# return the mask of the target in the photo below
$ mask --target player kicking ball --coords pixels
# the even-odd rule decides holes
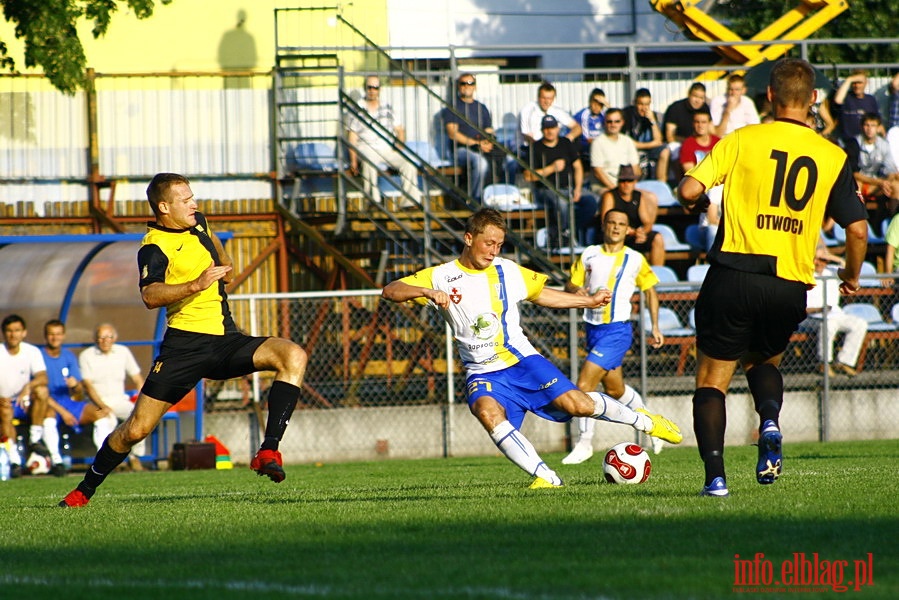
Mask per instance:
[[[518,303],[524,300],[549,308],[598,308],[610,302],[610,291],[601,290],[592,295],[579,295],[545,287],[547,277],[498,256],[505,239],[506,225],[503,215],[495,209],[485,208],[473,214],[467,222],[462,253],[456,260],[422,270],[410,276],[391,282],[382,291],[383,298],[396,302],[413,301],[434,306],[452,329],[467,375],[466,387],[469,407],[501,452],[511,461],[534,478],[531,489],[562,487],[563,481],[544,461],[519,429],[528,411],[550,421],[567,422],[573,417],[587,417],[630,425],[636,429],[674,444],[681,443],[682,436],[677,426],[668,419],[642,410],[634,411],[605,394],[581,391],[553,364],[536,351],[521,329]]]

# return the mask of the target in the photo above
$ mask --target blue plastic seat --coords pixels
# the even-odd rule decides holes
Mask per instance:
[[[844,306],[843,311],[847,314],[857,316],[865,320],[868,324],[868,331],[895,331],[899,330],[899,325],[884,321],[878,308],[872,304],[868,303],[852,303]]]
[[[710,264],[700,264],[696,265],[691,265],[687,270],[687,281],[699,283],[703,281],[710,267]]]
[[[679,251],[687,251],[691,249],[690,245],[682,242],[678,239],[676,234],[672,228],[665,224],[655,223],[653,226],[653,230],[658,232],[663,238],[665,242],[665,248],[666,252]]]

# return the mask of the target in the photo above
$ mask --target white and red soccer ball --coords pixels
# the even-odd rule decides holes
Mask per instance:
[[[51,469],[51,463],[49,458],[37,452],[31,452],[26,462],[26,466],[29,473],[33,475],[40,475],[49,473]]]
[[[645,482],[649,477],[651,470],[651,462],[648,453],[640,446],[634,443],[626,442],[621,442],[609,449],[603,460],[603,470],[606,481],[610,483],[625,484],[637,484]]]

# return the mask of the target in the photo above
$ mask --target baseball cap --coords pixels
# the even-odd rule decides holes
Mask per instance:
[[[541,129],[554,128],[559,126],[558,121],[551,115],[545,115],[541,121]]]

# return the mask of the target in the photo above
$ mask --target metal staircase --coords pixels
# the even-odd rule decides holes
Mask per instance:
[[[278,9],[275,13],[278,33],[273,88],[275,109],[273,128],[277,172],[283,209],[292,217],[291,222],[315,228],[321,238],[304,237],[303,230],[295,229],[303,255],[309,258],[317,253],[333,264],[343,264],[348,258],[369,274],[375,285],[454,258],[460,251],[466,218],[479,207],[459,184],[458,173],[435,165],[396,138],[369,115],[353,91],[366,73],[377,73],[391,88],[406,112],[431,115],[448,108],[444,95],[434,89],[449,89],[450,73],[440,82],[424,82],[336,12],[325,18],[339,32],[337,45],[301,46],[282,44],[280,40],[290,38],[288,23],[309,27],[325,19],[323,9]],[[361,181],[347,173],[347,153],[351,146],[344,127],[350,117],[358,119],[418,167],[422,199],[420,204],[399,189],[389,192],[380,205],[364,191]],[[536,247],[534,236],[523,235],[516,223],[510,223],[506,241],[513,258],[549,275],[557,284],[567,280],[562,266]],[[392,173],[378,166],[381,181],[389,181]],[[306,37],[301,30],[295,32],[298,38]],[[367,160],[360,151],[359,160]]]

